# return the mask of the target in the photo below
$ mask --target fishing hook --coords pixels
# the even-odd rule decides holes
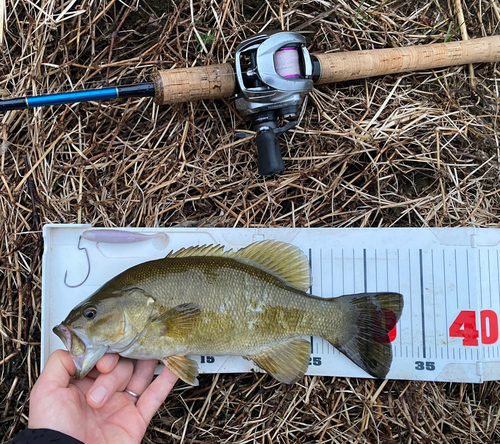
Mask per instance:
[[[80,284],[74,285],[69,285],[67,282],[67,278],[68,270],[66,270],[64,278],[64,282],[67,287],[71,288],[75,288],[80,286],[84,284],[88,278],[90,274],[91,268],[90,264],[90,260],[87,248],[79,246],[82,239],[82,236],[79,237],[78,245],[78,249],[80,250],[84,250],[87,258],[88,266],[88,270],[86,275],[84,279]]]

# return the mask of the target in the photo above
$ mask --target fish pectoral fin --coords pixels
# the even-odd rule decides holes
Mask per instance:
[[[289,384],[295,383],[304,375],[308,368],[310,356],[310,342],[303,339],[292,339],[271,347],[256,355],[246,356],[243,358],[253,361],[261,368],[272,375],[276,379],[281,382]]]
[[[188,384],[195,386],[198,386],[199,384],[197,377],[199,373],[198,368],[197,362],[184,356],[180,355],[172,355],[161,360],[168,369],[175,375]]]
[[[184,337],[196,324],[200,320],[201,310],[197,304],[191,303],[186,303],[174,307],[161,315],[152,322],[159,327],[159,334],[174,338],[179,337]]]

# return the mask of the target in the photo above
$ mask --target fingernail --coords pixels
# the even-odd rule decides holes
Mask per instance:
[[[94,403],[98,404],[102,403],[102,402],[106,396],[106,390],[103,386],[98,386],[90,393],[90,397]]]
[[[115,359],[114,355],[108,354],[106,354],[101,358],[102,362],[102,363],[105,367],[110,368],[114,365],[115,361]]]

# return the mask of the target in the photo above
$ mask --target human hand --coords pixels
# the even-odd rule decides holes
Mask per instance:
[[[49,358],[31,393],[28,429],[46,428],[62,432],[87,444],[114,443],[140,443],[151,419],[172,389],[177,379],[166,367],[152,383],[157,360],[138,361],[134,367],[132,361],[113,354],[106,354],[98,362],[93,370],[82,380],[73,380],[76,368],[68,351],[57,350]],[[137,398],[122,390],[126,389],[141,396]]]

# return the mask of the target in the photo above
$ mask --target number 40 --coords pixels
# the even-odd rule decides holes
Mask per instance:
[[[450,337],[463,337],[463,346],[479,346],[478,340],[479,334],[476,324],[476,311],[464,310],[466,311],[461,311],[449,329],[449,333]],[[493,310],[484,310],[480,312],[481,326],[481,342],[485,345],[490,345],[498,341],[499,335],[498,316]]]

